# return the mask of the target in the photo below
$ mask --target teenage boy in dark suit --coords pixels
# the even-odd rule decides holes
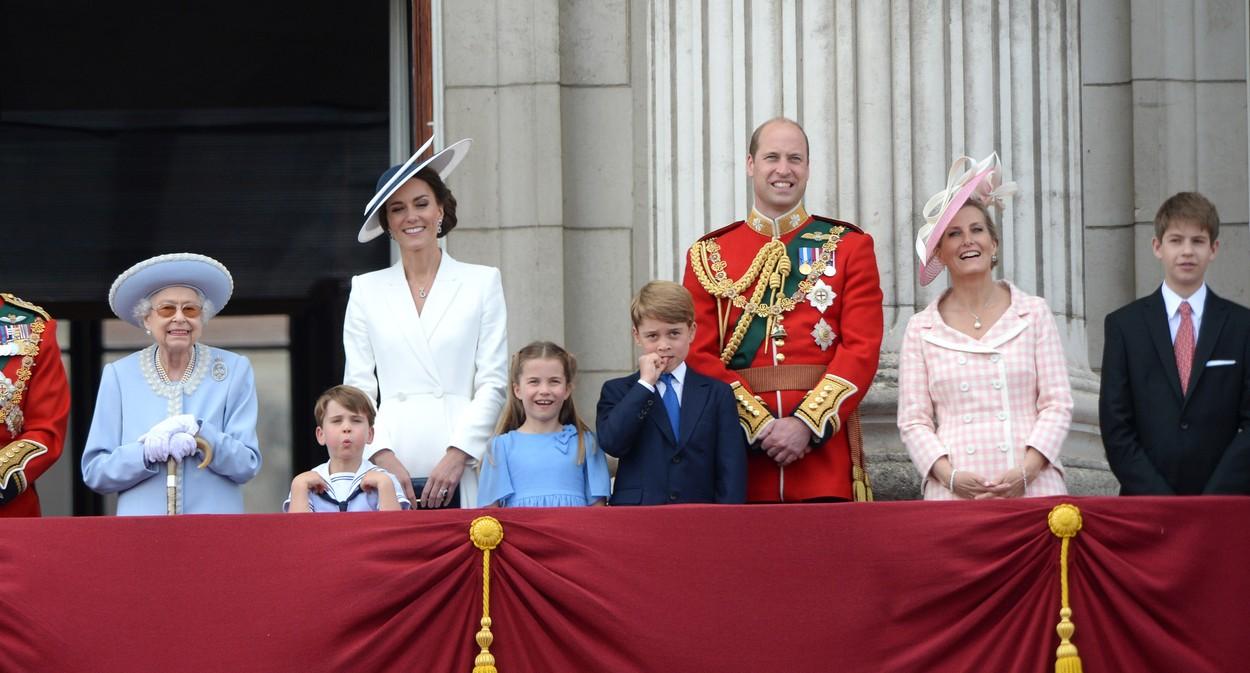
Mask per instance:
[[[1100,398],[1100,425],[1107,458],[1124,495],[1203,494],[1250,494],[1250,415],[1250,310],[1217,296],[1205,283],[1205,272],[1218,253],[1219,218],[1215,208],[1201,193],[1181,192],[1164,201],[1155,218],[1154,254],[1163,263],[1164,281],[1158,290],[1107,315]]]

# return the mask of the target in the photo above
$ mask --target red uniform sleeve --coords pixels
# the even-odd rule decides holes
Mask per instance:
[[[883,297],[872,237],[867,234],[857,234],[848,237],[838,251],[841,264],[839,272],[846,274],[841,296],[842,307],[838,322],[841,328],[840,341],[825,372],[851,382],[858,390],[842,402],[837,414],[844,420],[856,410],[870,386],[877,371],[884,326],[883,309]]]
[[[46,448],[46,452],[32,458],[26,465],[24,472],[26,483],[32,483],[57,461],[62,452],[70,404],[70,392],[59,346],[56,337],[56,320],[47,320],[21,406],[23,417],[23,427],[16,436],[8,437],[5,445],[20,440],[26,440],[37,443]],[[7,427],[3,435],[8,436]]]

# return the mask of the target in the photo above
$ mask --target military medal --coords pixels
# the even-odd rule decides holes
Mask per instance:
[[[815,263],[819,256],[820,248],[814,248],[802,247],[798,249],[799,269],[800,273],[806,276],[812,272]]]
[[[17,314],[8,314],[0,317],[0,322],[11,324],[21,323],[25,320],[25,316]]]
[[[836,273],[834,261],[835,251],[830,251],[829,257],[828,261],[823,270],[823,274],[828,277],[833,277]]]
[[[813,328],[811,333],[816,344],[821,348],[822,352],[827,350],[833,343],[836,337],[830,325],[821,318]]]
[[[0,357],[20,355],[26,354],[25,344],[31,340],[31,324],[12,324],[11,319],[8,324],[0,325]],[[7,319],[15,316],[6,316]]]
[[[809,302],[818,312],[822,313],[830,307],[837,295],[822,279],[818,278],[806,297]]]

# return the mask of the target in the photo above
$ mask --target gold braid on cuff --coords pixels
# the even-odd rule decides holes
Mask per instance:
[[[795,417],[804,422],[815,435],[823,436],[826,423],[831,424],[831,431],[834,435],[840,430],[841,422],[838,413],[841,404],[859,389],[849,381],[832,374],[827,373],[815,387],[804,398],[794,413]]]
[[[746,435],[748,445],[754,443],[760,431],[774,418],[758,396],[753,395],[739,382],[734,381],[731,385],[738,411],[739,420]]]
[[[30,460],[47,453],[48,449],[39,443],[24,439],[12,442],[0,450],[0,490],[7,489],[11,481],[16,480],[17,486],[17,494],[24,492],[28,486],[24,471]]]

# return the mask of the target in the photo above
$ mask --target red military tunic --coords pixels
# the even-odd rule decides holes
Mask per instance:
[[[40,506],[34,483],[61,455],[70,403],[69,388],[56,338],[56,323],[42,309],[6,293],[0,293],[0,516],[40,516]]]
[[[754,443],[760,431],[775,418],[795,415],[823,440],[802,459],[782,469],[762,451],[751,451],[748,460],[748,502],[796,501],[817,498],[852,498],[850,442],[845,422],[857,408],[876,374],[883,329],[882,293],[871,237],[852,224],[808,215],[801,204],[775,222],[754,211],[744,220],[709,234],[690,248],[683,284],[693,295],[698,328],[687,360],[696,370],[732,384],[739,404],[739,418],[749,443]],[[748,310],[753,317],[744,324],[742,317]]]

